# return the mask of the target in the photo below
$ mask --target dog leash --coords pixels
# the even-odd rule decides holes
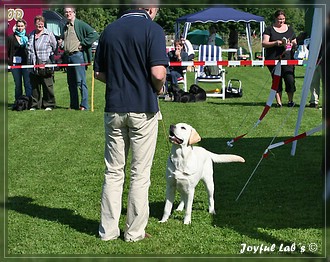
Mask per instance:
[[[264,158],[263,154],[260,159],[255,168],[246,182],[244,186],[237,197],[235,201],[239,201],[238,200],[247,186],[253,176],[257,170],[259,166]],[[269,147],[272,144],[282,129],[286,122],[289,118],[289,117],[292,112],[293,106],[287,115],[284,119],[282,123],[278,129],[277,131],[277,135],[275,135],[269,144]]]
[[[168,151],[169,153],[170,151],[170,147],[169,142],[167,138],[167,134],[165,126],[165,123],[161,113],[161,109],[160,106],[159,101],[158,99],[158,104],[159,110],[158,115],[159,113],[159,120],[161,121],[163,129],[165,139]]]

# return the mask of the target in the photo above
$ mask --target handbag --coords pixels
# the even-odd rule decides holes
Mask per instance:
[[[35,74],[42,77],[51,77],[53,75],[54,71],[54,67],[35,67],[34,70],[34,74]],[[34,46],[34,50],[36,58],[36,64],[52,64],[53,63],[50,55],[49,59],[47,61],[43,61],[40,63],[39,56],[38,58],[37,53],[35,45],[35,34],[34,36],[34,40],[33,42]]]
[[[294,55],[294,59],[299,60],[308,59],[308,55],[309,51],[305,45],[299,45],[297,50],[295,51]]]
[[[43,77],[49,77],[53,75],[54,71],[55,70],[51,67],[43,67],[45,68],[37,67],[39,68],[35,68],[35,74]],[[44,64],[43,62],[42,64]],[[47,63],[48,65],[48,62]]]
[[[295,52],[294,55],[294,59],[299,60],[306,60],[308,59],[309,51],[308,47],[310,40],[311,39],[305,39],[303,44],[298,46],[298,48]]]
[[[205,66],[204,68],[204,72],[206,76],[218,76],[219,74],[219,67],[217,66]]]

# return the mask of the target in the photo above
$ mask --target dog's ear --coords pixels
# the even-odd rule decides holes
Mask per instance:
[[[194,128],[192,128],[191,133],[190,135],[188,144],[191,145],[199,142],[200,140],[201,142],[201,138],[200,136]]]

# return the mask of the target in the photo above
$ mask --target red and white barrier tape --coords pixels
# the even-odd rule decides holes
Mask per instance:
[[[263,158],[266,158],[268,155],[270,150],[275,148],[292,142],[306,137],[311,135],[319,131],[323,128],[323,126],[322,124],[306,132],[302,133],[298,135],[278,143],[272,144],[266,149],[263,155]]]
[[[47,64],[29,65],[20,65],[8,66],[8,69],[27,68],[36,68],[53,67],[62,67],[79,66],[87,66],[92,64],[90,63],[80,63],[78,64]]]
[[[261,66],[274,65],[274,66],[279,62],[283,65],[303,65],[307,64],[307,60],[263,60],[265,61],[259,60],[247,60],[229,61],[225,60],[227,61],[191,61],[173,62],[169,62],[170,66],[195,66],[206,65],[210,66],[214,65],[229,66]]]
[[[279,62],[283,65],[295,65],[293,66],[301,65],[305,65],[307,64],[307,60],[263,60],[265,61],[259,60],[240,60],[238,61],[191,61],[173,62],[169,62],[170,67],[171,66],[210,66],[214,65],[227,66],[260,66],[275,65]],[[26,68],[49,67],[58,67],[79,66],[83,66],[92,65],[89,63],[84,63],[80,64],[55,64],[33,65],[22,65],[8,66],[8,69],[22,68]]]
[[[252,129],[256,128],[268,112],[269,111],[276,94],[281,78],[281,64],[279,60],[278,62],[274,69],[274,76],[272,80],[272,85],[269,96],[267,100],[266,104],[259,118],[255,124]],[[247,133],[244,134],[239,136],[229,141],[227,141],[227,146],[232,147],[233,147],[233,143],[247,135]]]

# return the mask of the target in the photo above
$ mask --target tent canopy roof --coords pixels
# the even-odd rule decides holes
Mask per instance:
[[[198,12],[193,14],[189,14],[181,17],[176,20],[177,23],[186,22],[194,23],[199,22],[203,23],[214,22],[212,23],[221,22],[260,22],[264,21],[264,17],[258,16],[231,8],[222,6],[214,6],[216,7],[211,7]]]

